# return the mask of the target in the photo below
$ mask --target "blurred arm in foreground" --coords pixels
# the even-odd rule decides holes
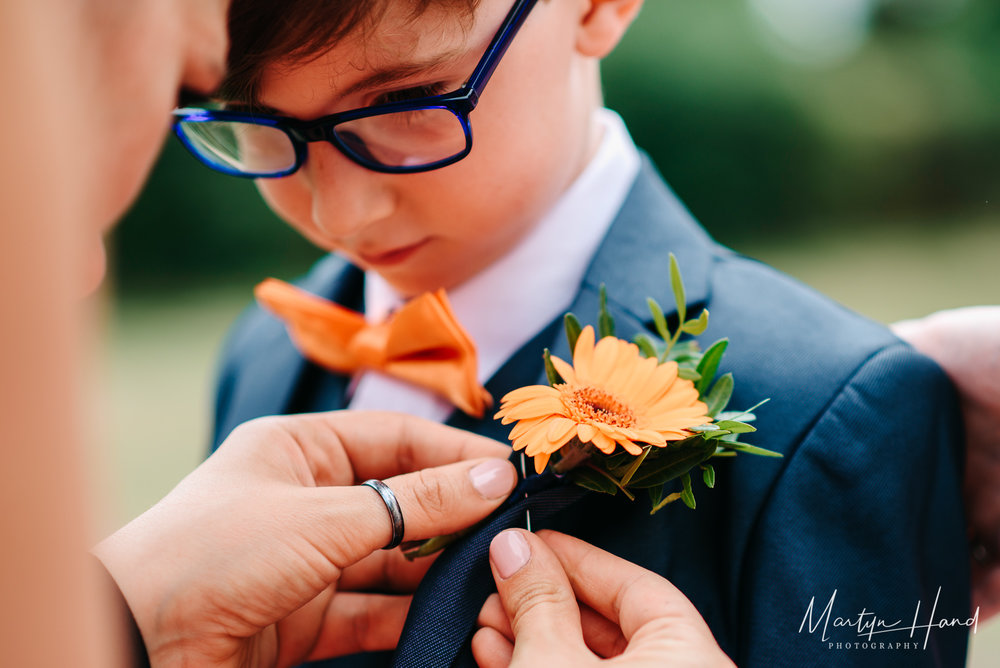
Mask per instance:
[[[943,311],[920,319],[901,322],[892,326],[896,333],[939,364],[954,382],[960,394],[966,432],[965,498],[973,550],[973,605],[980,606],[983,619],[1000,612],[1000,306],[979,306]]]

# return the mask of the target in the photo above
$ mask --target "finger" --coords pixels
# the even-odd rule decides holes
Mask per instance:
[[[513,643],[514,639],[514,634],[509,619],[498,594],[495,593],[490,595],[481,610],[477,619],[477,626],[482,627],[491,628],[499,633],[510,642]]]
[[[330,602],[313,647],[306,660],[313,661],[362,652],[369,652],[393,649],[397,645],[411,600],[410,596],[392,596],[373,594],[338,593]]]
[[[987,565],[979,563],[974,559],[972,563],[972,601],[973,609],[979,608],[981,617],[984,622],[1000,612],[1000,566],[996,562]]]
[[[579,609],[566,574],[557,558],[542,540],[529,532],[513,529],[500,533],[492,542],[490,548],[490,562],[500,599],[509,619],[515,639],[515,653],[524,653],[532,658],[532,665],[544,665],[546,656],[564,661],[592,657],[583,642]]]
[[[342,591],[363,591],[389,593],[412,593],[435,560],[436,555],[410,561],[398,550],[383,551],[379,550],[344,570],[338,583],[338,589]]]
[[[406,540],[418,540],[451,533],[468,527],[481,520],[498,507],[512,492],[518,481],[518,474],[512,463],[505,459],[484,459],[476,461],[452,464],[392,477],[385,481],[394,492],[403,512]]]
[[[579,602],[581,615],[581,623],[585,643],[590,650],[602,658],[611,658],[622,654],[626,649],[628,642],[617,625],[588,606]]]
[[[508,458],[511,448],[488,438],[412,416],[386,412],[344,411],[305,416],[309,419],[294,426],[302,431],[296,435],[313,467],[313,472],[318,484],[330,484],[326,480],[339,481],[343,471],[341,453],[345,454],[357,482],[372,478],[382,479],[400,474],[470,459],[487,457]]]
[[[405,540],[418,540],[451,533],[467,528],[481,520],[498,507],[513,489],[517,481],[517,472],[507,459],[483,459],[457,463],[393,477],[385,480],[398,502],[403,518]],[[308,536],[330,561],[341,568],[346,568],[388,544],[392,537],[392,522],[385,503],[379,493],[367,486],[360,485],[349,487],[320,487],[301,490],[301,510],[293,514],[289,521],[297,523],[299,531]]]
[[[514,645],[510,640],[495,629],[490,627],[486,627],[478,630],[472,638],[471,646],[473,657],[480,668],[507,668],[511,662],[514,651]]]
[[[620,655],[628,645],[618,626],[588,606],[580,605],[581,623],[584,641],[589,649],[602,658],[608,658]],[[482,628],[489,628],[498,633],[510,643],[514,642],[515,637],[505,610],[498,594],[492,594],[485,603],[477,619],[477,625]]]
[[[619,627],[627,641],[647,623],[673,621],[686,627],[698,628],[698,635],[712,635],[698,611],[683,594],[667,580],[654,573],[577,539],[556,532],[542,531],[539,536],[560,561],[578,598],[584,603]]]

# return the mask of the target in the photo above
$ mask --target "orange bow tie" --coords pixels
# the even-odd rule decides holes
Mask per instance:
[[[363,315],[276,279],[266,279],[255,288],[256,300],[285,322],[293,341],[305,357],[333,371],[346,374],[366,370],[376,370],[427,389],[445,398],[466,414],[480,418],[492,403],[492,397],[477,380],[477,355],[474,343],[455,318],[443,290],[422,295],[407,302],[381,324],[368,324]]]

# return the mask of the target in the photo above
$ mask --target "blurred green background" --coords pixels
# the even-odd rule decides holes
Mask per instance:
[[[952,306],[1000,302],[1000,225],[998,221],[1000,174],[1000,4],[992,0],[648,0],[639,21],[604,67],[608,105],[623,114],[638,144],[646,149],[698,218],[721,242],[776,266],[871,317],[886,322]],[[106,427],[111,445],[109,496],[113,524],[125,521],[153,503],[199,462],[207,446],[214,359],[228,324],[248,302],[253,283],[267,275],[291,277],[305,270],[319,254],[267,211],[250,182],[220,176],[201,167],[171,139],[147,189],[111,240],[116,292],[108,324]],[[1000,624],[979,631],[970,666],[992,666],[1000,650]]]

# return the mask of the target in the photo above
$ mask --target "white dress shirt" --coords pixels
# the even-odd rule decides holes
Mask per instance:
[[[478,378],[483,385],[510,357],[542,329],[569,309],[592,259],[622,205],[638,173],[640,164],[639,154],[621,118],[611,110],[600,109],[596,119],[602,128],[602,140],[592,160],[545,216],[511,251],[476,275],[447,293],[456,317],[475,342],[478,353]],[[455,409],[450,403],[421,388],[376,372],[367,372],[355,379],[349,408],[360,410],[393,410],[443,422]],[[405,301],[377,273],[370,271],[365,274],[365,312],[370,319],[378,321]],[[554,262],[552,248],[559,248],[558,262]]]

